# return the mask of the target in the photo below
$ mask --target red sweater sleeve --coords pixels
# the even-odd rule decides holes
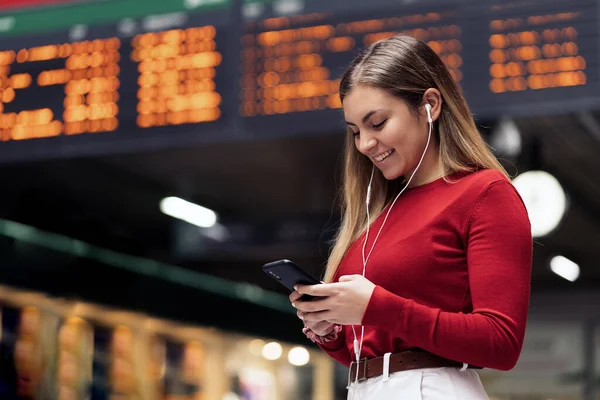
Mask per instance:
[[[473,309],[471,313],[448,312],[420,304],[392,293],[377,285],[363,318],[363,324],[391,331],[405,340],[408,344],[453,360],[477,366],[505,370],[512,369],[518,360],[524,337],[529,304],[532,257],[532,241],[530,224],[524,204],[511,183],[507,181],[497,181],[487,186],[478,199],[465,224],[464,238],[466,247],[470,295]]]
[[[346,327],[342,327],[344,328],[339,332],[337,339],[317,345],[327,353],[330,357],[344,365],[349,367],[352,360],[350,353],[346,345],[346,335],[345,331]]]

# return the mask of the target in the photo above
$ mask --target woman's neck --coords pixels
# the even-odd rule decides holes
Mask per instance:
[[[434,181],[444,176],[445,172],[439,156],[439,150],[437,144],[432,143],[425,156],[421,164],[410,183],[409,187],[417,187]],[[414,170],[405,176],[410,177]]]

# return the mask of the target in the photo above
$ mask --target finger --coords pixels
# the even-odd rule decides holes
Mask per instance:
[[[361,275],[344,275],[339,278],[339,282],[347,282],[355,280],[358,276],[363,276]]]
[[[297,301],[292,303],[292,306],[298,310],[304,312],[316,312],[330,309],[328,305],[329,303],[327,298],[321,300],[305,301]]]
[[[330,283],[328,284],[302,285],[297,285],[295,288],[296,291],[302,294],[306,294],[314,296],[323,297],[327,297],[333,295],[336,291],[339,285],[340,284],[334,283]]]
[[[334,331],[334,326],[333,324],[326,321],[320,321],[322,322],[304,324],[311,326],[303,328],[303,333],[305,333],[306,334],[309,330],[316,334],[320,336],[324,336],[329,334]]]
[[[315,331],[323,331],[330,327],[333,324],[328,321],[321,321],[314,323],[315,322],[310,322],[307,324],[312,325],[312,328],[311,329]]]
[[[330,322],[326,321],[309,321],[303,320],[304,327],[310,329],[314,331],[318,330],[321,331],[328,327],[329,325],[333,325]]]
[[[289,295],[289,299],[292,303],[299,299],[299,298],[303,295],[296,291],[294,291]]]
[[[334,329],[334,324],[333,324],[328,321],[323,321],[319,323],[317,328],[314,328],[320,333],[318,334],[322,336],[330,334]]]
[[[332,314],[331,316],[331,311],[327,310],[326,311],[312,312],[307,313],[301,312],[300,313],[299,317],[301,316],[302,319],[307,322],[314,322],[327,321],[328,317],[333,318]]]

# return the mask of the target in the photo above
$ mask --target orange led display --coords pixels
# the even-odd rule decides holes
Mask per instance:
[[[118,78],[120,71],[118,66],[120,42],[116,37],[109,39],[41,46],[0,52],[0,80],[3,84],[0,88],[0,139],[4,141],[19,140],[57,136],[62,134],[73,135],[94,132],[113,131],[117,129],[119,109],[117,104],[120,82]],[[19,91],[29,88],[41,88],[64,84],[65,97],[63,102],[64,110],[63,115],[55,115],[50,108],[43,108],[11,112],[6,111],[6,106],[19,97]],[[28,73],[17,73],[10,75],[11,67],[21,64],[42,62],[64,59],[64,68],[43,70],[34,76]]]
[[[239,113],[243,116],[270,115],[324,109],[341,108],[338,92],[339,80],[327,65],[326,59],[329,54],[348,54],[350,61],[357,46],[363,47],[400,32],[411,35],[426,42],[444,60],[456,82],[462,81],[461,29],[449,21],[457,16],[455,12],[418,14],[335,24],[325,24],[323,15],[315,14],[273,18],[262,21],[261,26],[266,31],[255,33],[248,33],[241,38],[242,48],[242,70]],[[294,28],[295,24],[305,24],[313,22],[313,26]],[[411,28],[417,24],[421,28]]]
[[[134,38],[131,59],[138,63],[139,78],[138,83],[137,125],[143,128],[158,126],[215,121],[221,117],[221,95],[217,92],[214,80],[216,73],[216,67],[222,63],[222,54],[217,50],[215,39],[217,33],[213,25],[179,30],[172,30],[161,32],[141,34]]]
[[[489,88],[494,93],[513,92],[585,85],[587,81],[586,69],[587,65],[586,59],[580,54],[578,43],[578,33],[575,27],[568,25],[573,21],[581,17],[582,12],[570,12],[515,18],[491,20],[490,27],[492,33],[489,38],[489,59],[491,63],[489,70],[490,76]],[[547,24],[564,25],[559,27],[549,28]]]

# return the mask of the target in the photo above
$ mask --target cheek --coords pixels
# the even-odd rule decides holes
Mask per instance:
[[[390,137],[394,137],[394,142],[405,147],[406,152],[414,150],[427,141],[427,130],[423,131],[423,127],[415,119],[407,118],[406,120],[396,121],[390,127]]]
[[[390,147],[394,147],[397,151],[401,150],[410,144],[410,127],[400,122],[393,122],[386,125],[384,129],[383,135],[386,139],[386,144]]]

